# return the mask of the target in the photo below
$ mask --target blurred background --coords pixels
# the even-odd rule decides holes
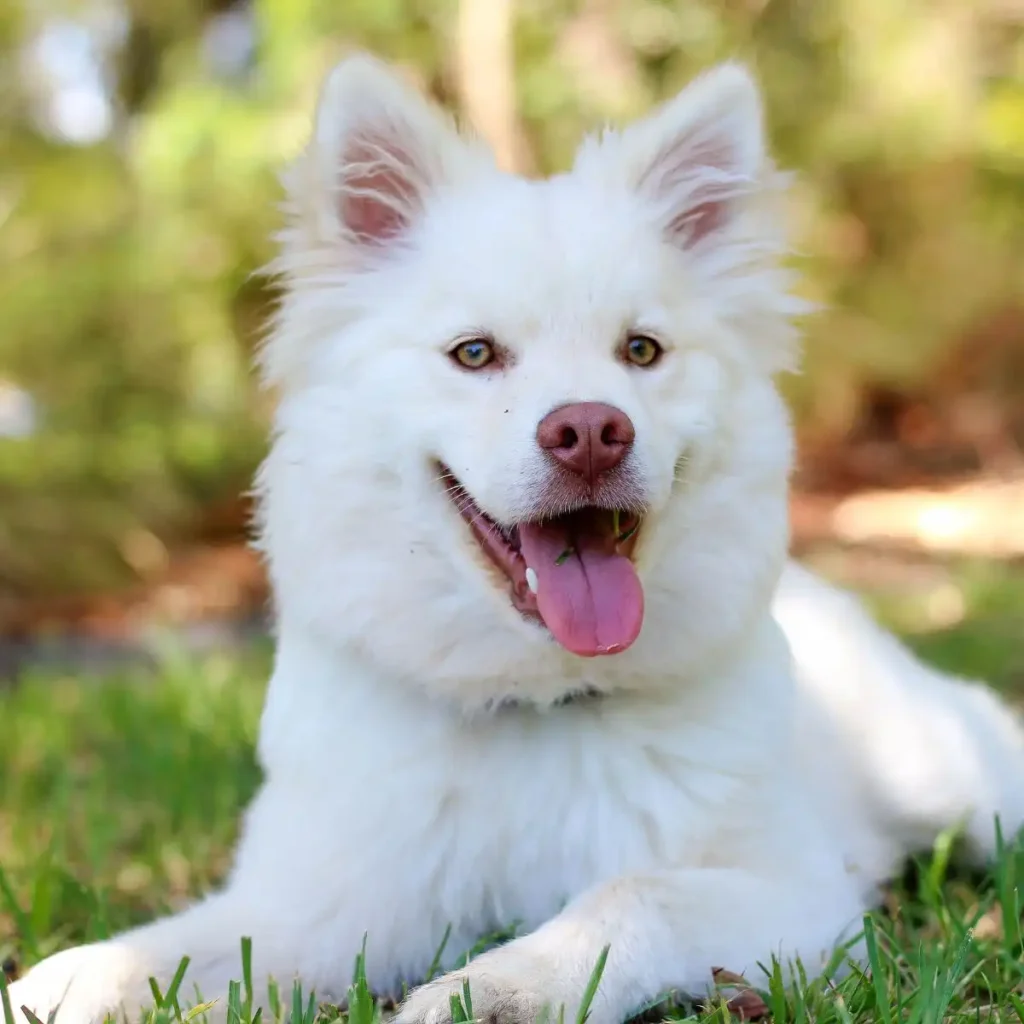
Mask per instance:
[[[799,176],[792,203],[808,294],[824,307],[807,325],[806,371],[784,383],[797,419],[802,453],[793,502],[795,547],[822,567],[885,600],[898,594],[901,630],[931,636],[939,658],[949,637],[1000,652],[994,674],[1024,680],[1021,565],[1024,545],[1024,0],[255,0],[0,0],[0,677],[42,658],[96,659],[150,646],[169,629],[202,647],[260,632],[266,594],[261,567],[246,549],[247,487],[261,454],[270,399],[256,388],[249,364],[272,295],[254,272],[269,259],[279,197],[276,173],[304,142],[320,76],[349,48],[367,48],[402,65],[420,86],[476,124],[508,167],[537,174],[565,167],[583,130],[642,113],[713,61],[737,56],[752,62],[764,86],[774,151]],[[970,618],[988,625],[958,634]]]

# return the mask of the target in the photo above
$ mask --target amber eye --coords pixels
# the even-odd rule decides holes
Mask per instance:
[[[663,353],[661,346],[654,340],[644,335],[633,335],[627,340],[624,350],[625,357],[628,362],[639,367],[648,367],[656,363]]]
[[[491,342],[482,338],[474,338],[458,344],[450,353],[451,357],[463,367],[472,370],[479,370],[491,364],[495,358],[495,350]]]

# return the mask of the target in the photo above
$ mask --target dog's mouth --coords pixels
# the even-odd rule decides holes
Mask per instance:
[[[644,610],[643,590],[631,558],[643,518],[635,512],[594,506],[583,506],[573,511],[507,527],[488,517],[450,471],[441,466],[444,488],[485,554],[509,581],[511,602],[523,615],[540,620],[562,646],[575,655],[589,657],[619,653],[632,645],[641,630]]]

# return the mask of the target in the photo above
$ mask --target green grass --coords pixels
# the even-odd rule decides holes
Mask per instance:
[[[242,660],[214,658],[198,664],[169,662],[158,674],[130,672],[99,678],[27,677],[0,694],[0,958],[24,967],[69,944],[102,937],[184,904],[215,883],[226,871],[240,811],[259,782],[252,751],[269,661],[257,654]],[[867,920],[873,971],[837,983],[817,982],[783,986],[777,968],[769,979],[751,979],[775,1022],[911,1022],[1024,1021],[1024,966],[1018,879],[1024,878],[1024,854],[1008,847],[985,879],[950,875],[946,846],[893,887],[883,908]],[[1024,695],[1024,570],[975,564],[943,568],[905,585],[861,583],[882,615],[926,655],[952,671],[987,678],[1012,695]],[[243,1022],[275,1019],[289,1009],[297,1021],[338,1020],[339,1010],[319,1006],[307,993],[251,993],[239,948],[239,986],[229,996],[232,1019]],[[649,1009],[647,1017],[708,1021],[729,1021],[728,992],[716,1004],[699,1010],[671,999]],[[381,1015],[355,965],[349,1024],[375,1024]],[[939,591],[947,621],[951,586],[959,596],[944,629],[930,628]],[[178,1016],[174,991],[161,994],[154,1019],[170,1021]],[[472,1019],[471,992],[459,1012]],[[844,576],[838,561],[830,569]]]

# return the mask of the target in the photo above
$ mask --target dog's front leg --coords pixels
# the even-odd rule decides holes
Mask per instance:
[[[95,1024],[111,1014],[138,1020],[141,1008],[153,1006],[150,978],[166,993],[184,956],[190,961],[177,998],[183,1008],[197,1003],[197,988],[203,1000],[219,1000],[212,1013],[213,1019],[226,1016],[225,998],[230,980],[242,978],[241,935],[253,937],[253,971],[257,984],[264,983],[256,995],[265,999],[265,980],[273,973],[273,962],[282,940],[280,917],[277,922],[261,916],[258,895],[227,889],[182,912],[103,941],[67,949],[45,959],[10,987],[9,998],[15,1013],[24,1005],[43,1021],[56,1009],[58,1024]],[[284,999],[289,998],[291,977],[279,978]]]
[[[611,947],[591,1013],[591,1024],[617,1024],[650,999],[670,989],[698,996],[708,992],[715,967],[743,975],[754,985],[764,980],[758,967],[777,955],[783,962],[799,959],[810,976],[823,971],[844,933],[859,926],[862,904],[840,870],[825,877],[795,872],[777,880],[735,869],[699,869],[626,877],[592,889],[539,929],[477,958],[466,967],[414,991],[399,1011],[398,1024],[443,1024],[451,1019],[450,999],[468,980],[474,1018],[493,1024],[532,1024],[547,1009],[553,1022],[564,1005],[566,1021],[574,1019],[603,946]]]
[[[270,980],[278,985],[283,1004],[290,1004],[293,981],[300,980],[307,995],[313,990],[322,999],[343,998],[369,917],[365,907],[384,901],[343,846],[312,842],[304,821],[305,805],[287,789],[271,782],[265,786],[249,811],[234,869],[223,890],[178,913],[101,941],[58,952],[39,963],[9,989],[13,1009],[26,1006],[44,1022],[51,1011],[58,1010],[57,1024],[97,1024],[109,1013],[137,1021],[140,1008],[153,1006],[150,977],[166,995],[184,956],[189,963],[177,996],[182,1010],[205,1001],[216,1001],[209,1020],[224,1020],[230,982],[243,980],[241,938],[252,939],[251,973],[256,1004],[266,1008]],[[364,893],[362,904],[354,898]]]

